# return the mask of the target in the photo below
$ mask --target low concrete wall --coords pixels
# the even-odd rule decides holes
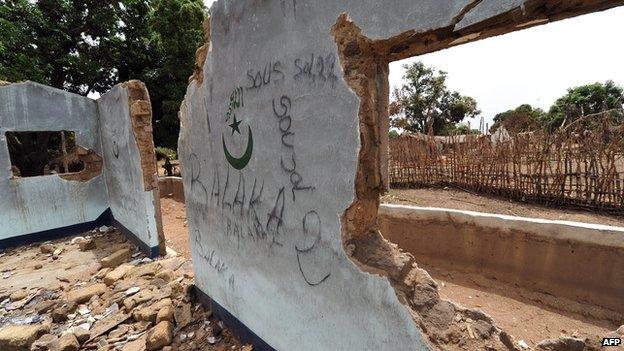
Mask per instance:
[[[185,202],[183,182],[181,177],[160,177],[158,181],[160,192],[160,198],[169,197],[174,199],[180,202]]]
[[[442,268],[479,273],[509,283],[581,302],[606,307],[622,314],[624,310],[624,228],[574,222],[545,220],[456,210],[392,205],[382,205],[379,210],[381,231],[384,236],[415,256],[418,262]]]

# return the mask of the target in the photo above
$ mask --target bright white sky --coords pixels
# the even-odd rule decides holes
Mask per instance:
[[[403,72],[402,64],[420,60],[426,64],[448,72],[447,84],[449,88],[476,99],[486,123],[492,124],[494,115],[525,103],[546,109],[570,87],[611,79],[624,87],[624,6],[607,11],[578,17],[475,42],[433,53],[392,63],[390,67],[390,78],[391,91],[401,84]],[[478,128],[480,117],[470,120],[472,128]],[[208,7],[215,1],[204,0]]]
[[[426,64],[448,72],[447,86],[451,89],[475,98],[486,122],[491,126],[494,115],[525,103],[547,110],[557,98],[565,94],[567,88],[599,81],[613,80],[624,87],[624,43],[622,39],[624,32],[624,6],[607,11],[586,15],[475,42],[418,57],[395,62],[390,65],[390,88],[400,85],[404,70],[401,66],[419,59]],[[471,127],[478,128],[480,118],[470,119]]]

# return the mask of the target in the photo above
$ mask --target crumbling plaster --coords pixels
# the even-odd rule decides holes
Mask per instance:
[[[440,300],[434,282],[412,259],[379,236],[376,220],[379,194],[384,191],[385,133],[387,97],[387,65],[389,61],[442,49],[453,45],[591,11],[621,5],[624,1],[526,1],[522,3],[503,1],[285,1],[219,1],[213,5],[207,45],[197,52],[199,61],[180,111],[181,127],[179,145],[197,286],[277,350],[317,350],[321,349],[396,350],[437,348],[440,343],[452,350],[453,317],[456,312],[491,325],[487,317]],[[493,326],[489,347],[496,349],[512,349],[510,336]],[[467,347],[481,350],[480,340]]]

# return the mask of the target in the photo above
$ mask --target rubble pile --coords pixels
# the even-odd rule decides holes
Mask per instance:
[[[39,351],[106,350],[138,351],[145,350],[252,350],[251,346],[243,346],[238,343],[220,321],[215,320],[211,312],[195,301],[193,285],[194,280],[191,261],[173,254],[154,260],[144,256],[115,229],[104,226],[84,236],[21,247],[0,254],[0,351],[35,350]],[[76,252],[89,253],[86,257],[80,257],[79,271],[72,260],[64,260],[64,255],[70,256]],[[41,284],[19,285],[21,275],[30,282],[39,271]],[[73,272],[66,275],[61,272]]]

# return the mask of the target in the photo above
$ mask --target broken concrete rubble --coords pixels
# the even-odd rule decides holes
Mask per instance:
[[[94,237],[95,242],[104,241],[109,243],[107,250],[101,253],[106,257],[122,250],[130,251],[115,269],[101,268],[96,256],[80,251],[77,240],[72,244],[70,239],[57,240],[51,244],[64,250],[61,259],[51,262],[61,270],[74,263],[65,261],[75,253],[81,255],[81,264],[90,268],[87,273],[68,278],[67,288],[60,290],[56,279],[47,280],[37,286],[35,290],[9,286],[0,288],[0,300],[9,300],[0,304],[0,351],[31,350],[51,351],[64,350],[165,350],[168,345],[172,350],[191,351],[199,350],[210,344],[209,338],[213,336],[213,326],[219,325],[212,315],[194,300],[192,279],[186,278],[191,268],[182,257],[169,256],[147,263],[142,263],[143,254],[134,255],[139,261],[134,264],[129,263],[132,254],[138,252],[136,248],[128,245],[118,231],[112,230]],[[4,256],[0,258],[0,271],[19,259],[30,260],[33,255],[42,255],[39,244],[6,251]],[[220,340],[216,346],[230,350],[241,350],[242,346],[236,342],[228,331],[219,331]],[[18,308],[8,310],[11,295],[23,298],[16,302],[29,301]],[[45,274],[31,268],[18,271],[15,279],[19,279],[20,275]],[[112,272],[116,272],[114,281],[109,278]],[[159,274],[170,281],[157,278]],[[91,263],[85,261],[90,256]]]

